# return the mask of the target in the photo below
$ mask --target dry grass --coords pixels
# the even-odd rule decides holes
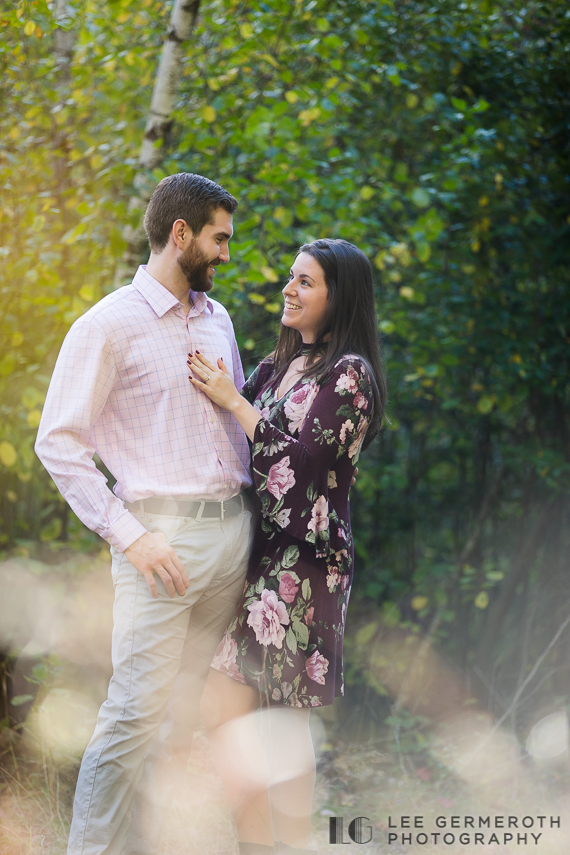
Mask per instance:
[[[354,633],[374,682],[385,684],[396,701],[389,724],[377,727],[373,740],[363,740],[369,723],[354,713],[354,698],[314,715],[315,737],[319,747],[319,768],[313,818],[313,845],[323,855],[349,851],[370,855],[469,853],[476,855],[567,855],[570,850],[570,780],[567,749],[539,766],[504,726],[496,727],[490,716],[475,703],[429,643],[392,632],[377,631],[371,623],[375,635]],[[7,593],[0,602],[0,646],[25,653],[14,668],[15,694],[29,692],[29,662],[48,663],[33,707],[22,728],[0,730],[0,855],[64,855],[78,761],[89,736],[107,684],[112,593],[106,555],[69,558],[70,566],[48,567],[15,558],[0,567],[2,591]],[[177,790],[168,819],[162,855],[236,855],[234,830],[204,734],[198,734],[185,778]],[[561,817],[561,829],[543,828],[538,844],[502,843],[504,830],[498,830],[500,844],[488,843],[492,830],[483,829],[486,843],[462,845],[456,840],[463,829],[454,828],[456,843],[403,843],[401,834],[451,831],[437,828],[436,817],[494,816]],[[369,843],[346,843],[344,848],[329,843],[329,817],[344,817],[344,841],[352,818],[365,815],[373,837]],[[401,824],[404,817],[423,817],[423,829],[389,828]],[[376,717],[384,721],[388,707]],[[390,832],[399,836],[389,843]]]
[[[343,742],[335,732],[325,734],[319,724],[316,735],[321,744],[314,808],[312,845],[323,855],[348,851],[328,842],[330,816],[344,817],[344,840],[351,845],[349,851],[370,855],[392,855],[420,852],[430,855],[440,855],[445,852],[496,855],[566,855],[570,848],[570,776],[565,758],[541,769],[521,764],[516,775],[498,786],[494,780],[467,781],[450,772],[440,758],[440,749],[431,748],[399,754],[392,733],[386,732],[385,741],[358,744]],[[71,808],[75,770],[57,770],[48,757],[34,761],[19,759],[17,771],[14,767],[6,730],[3,737],[0,818],[0,855],[64,855]],[[233,823],[227,811],[221,785],[212,765],[208,741],[202,732],[197,735],[184,782],[174,796],[161,855],[237,855]],[[561,816],[561,829],[544,828],[538,842],[502,844],[504,830],[497,831],[501,844],[486,845],[492,831],[484,828],[485,844],[459,845],[460,830],[449,828],[450,817],[467,817],[514,815],[518,817]],[[347,833],[349,821],[358,816],[365,816],[372,830],[372,841],[363,844],[351,843]],[[401,834],[420,834],[424,832],[454,833],[456,843],[412,843],[403,842]],[[406,817],[422,817],[423,829],[393,829]],[[448,828],[437,829],[436,817],[448,817]],[[388,843],[388,833],[399,834],[395,842]]]

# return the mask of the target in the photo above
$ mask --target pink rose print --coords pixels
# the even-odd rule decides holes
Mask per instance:
[[[278,500],[295,485],[295,480],[293,470],[289,468],[290,460],[290,456],[286,456],[269,468],[267,483],[267,490]]]
[[[264,646],[275,645],[278,649],[282,649],[282,643],[286,633],[284,626],[288,625],[290,621],[285,605],[277,599],[277,594],[273,591],[264,590],[261,595],[261,600],[252,603],[247,607],[250,612],[246,623],[253,628],[257,641]]]
[[[313,506],[311,520],[308,524],[308,529],[316,534],[328,528],[328,502],[324,496],[319,496],[316,502]]]
[[[325,675],[328,670],[329,661],[316,650],[308,659],[306,663],[306,671],[309,678],[319,684],[324,685],[325,683]]]
[[[284,411],[290,423],[290,429],[292,433],[299,432],[310,408],[319,390],[317,383],[313,379],[308,383],[304,384],[287,399],[284,407]]]
[[[237,649],[237,642],[227,632],[222,639],[218,647],[211,664],[212,667],[229,676],[245,684],[245,680],[236,663]]]
[[[337,567],[331,567],[326,579],[328,588],[331,593],[334,592],[341,581],[341,575]]]
[[[292,684],[288,682],[282,682],[281,685],[281,690],[283,698],[286,699],[291,695],[292,691]]]
[[[344,574],[341,579],[341,586],[343,592],[347,589],[349,582],[349,576],[346,574]]]
[[[336,472],[333,470],[329,470],[328,475],[328,480],[327,485],[328,489],[333,489],[337,487],[337,483]]]
[[[279,584],[279,595],[284,602],[289,603],[293,602],[300,587],[295,582],[292,576],[288,573],[284,573],[281,577]]]
[[[368,420],[365,418],[361,418],[357,428],[356,434],[348,450],[348,455],[351,460],[355,457],[357,458],[367,430],[368,424]]]
[[[257,409],[261,416],[265,419],[269,419],[270,412],[270,408],[266,406],[266,407],[261,408],[259,402],[255,401],[254,408]]]
[[[338,379],[335,388],[335,392],[338,392],[342,390],[346,390],[355,395],[358,390],[358,382],[359,378],[357,373],[353,367],[349,367],[346,373],[341,375]]]
[[[355,396],[353,401],[354,407],[363,410],[367,409],[368,405],[368,401],[366,397],[359,391]]]
[[[311,699],[310,703],[312,707],[322,706],[320,699],[316,696],[312,696]]]
[[[308,627],[312,624],[314,613],[314,607],[309,607],[304,617],[304,622],[305,622]]]

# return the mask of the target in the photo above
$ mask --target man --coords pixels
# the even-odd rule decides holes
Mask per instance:
[[[205,295],[212,288],[217,265],[227,262],[236,200],[220,186],[201,176],[183,172],[161,180],[149,203],[144,222],[151,249],[149,264],[138,269],[132,284],[109,294],[74,323],[63,344],[49,389],[36,444],[37,453],[78,518],[111,544],[114,589],[113,676],[79,772],[68,855],[139,855],[157,851],[156,790],[148,790],[163,773],[164,751],[176,760],[186,760],[198,714],[199,698],[211,659],[242,591],[249,547],[251,518],[242,494],[250,486],[248,441],[233,418],[216,407],[188,383],[187,352],[197,350],[214,360],[221,356],[239,388],[244,380],[232,326],[226,309]],[[95,451],[117,480],[113,496],[93,461]]]

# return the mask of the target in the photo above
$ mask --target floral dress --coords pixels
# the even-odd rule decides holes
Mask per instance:
[[[285,395],[277,397],[278,382],[271,359],[263,361],[248,380],[241,393],[261,413],[252,444],[252,473],[262,515],[255,531],[245,590],[236,615],[219,646],[211,666],[241,682],[260,689],[263,704],[308,707],[326,705],[343,692],[342,648],[346,611],[352,579],[353,551],[348,498],[350,483],[369,421],[373,402],[369,373],[358,355],[343,356],[326,378],[299,380]]]

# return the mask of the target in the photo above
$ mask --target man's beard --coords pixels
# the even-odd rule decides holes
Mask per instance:
[[[188,282],[191,289],[197,292],[205,292],[210,290],[213,286],[213,274],[211,274],[209,268],[214,266],[218,263],[217,260],[209,261],[204,253],[196,243],[192,241],[186,250],[178,259],[178,263]]]

